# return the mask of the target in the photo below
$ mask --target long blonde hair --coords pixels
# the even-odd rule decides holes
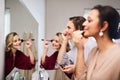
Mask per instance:
[[[14,36],[19,35],[15,32],[13,32],[9,33],[6,37],[5,47],[5,51],[7,51],[7,52],[11,50],[12,42]]]

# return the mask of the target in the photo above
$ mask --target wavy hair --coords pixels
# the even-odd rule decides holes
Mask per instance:
[[[6,40],[5,45],[5,51],[7,51],[7,52],[11,50],[11,47],[13,42],[11,41],[13,41],[13,37],[19,34],[15,33],[17,32],[13,32],[9,33],[6,37],[6,38],[5,42]]]

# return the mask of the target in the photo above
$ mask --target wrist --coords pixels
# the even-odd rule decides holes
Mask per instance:
[[[84,46],[80,45],[78,46],[76,46],[79,52],[80,49],[80,51],[83,50],[84,50]]]
[[[67,38],[66,40],[63,40],[63,44],[67,44],[68,42]]]

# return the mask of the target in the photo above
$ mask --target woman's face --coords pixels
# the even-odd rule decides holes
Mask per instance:
[[[66,30],[66,35],[70,40],[72,38],[72,34],[75,30],[75,27],[72,21],[68,21],[67,27]]]
[[[52,43],[52,47],[55,49],[59,50],[60,48],[60,40],[58,36],[55,36],[53,39]]]
[[[12,45],[12,49],[17,49],[15,50],[20,49],[21,45],[21,41],[18,35],[15,35],[13,38]]]
[[[98,18],[99,14],[98,10],[94,9],[90,11],[88,18],[83,24],[85,26],[84,29],[84,36],[87,37],[91,36],[96,37],[98,36],[101,28],[99,20],[99,16]]]

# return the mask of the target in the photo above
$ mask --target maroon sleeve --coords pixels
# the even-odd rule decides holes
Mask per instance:
[[[20,51],[17,51],[15,59],[15,67],[19,68],[20,69],[28,70],[34,68],[35,66],[35,61],[34,64],[31,64],[30,59],[30,57],[25,55],[25,54]]]
[[[58,51],[56,51],[56,52],[52,54],[52,55],[48,57],[47,55],[45,58],[45,63],[43,64],[41,63],[40,67],[43,68],[47,69],[45,70],[50,70],[54,69],[55,66],[58,53]]]
[[[12,56],[10,52],[5,52],[5,61],[4,68],[5,66],[4,71],[4,75],[5,77],[11,72],[14,67],[14,65],[13,54]]]

